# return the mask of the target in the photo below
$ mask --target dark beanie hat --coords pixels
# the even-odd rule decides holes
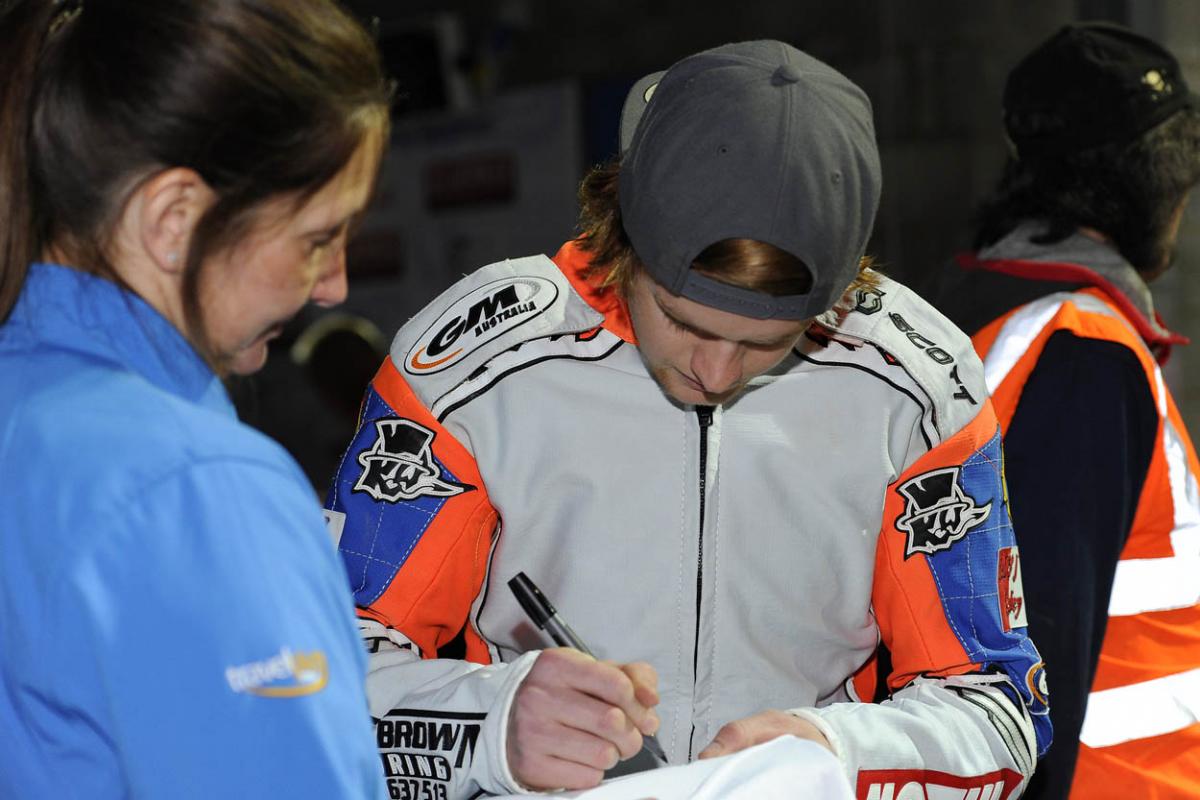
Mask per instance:
[[[1185,108],[1200,108],[1200,99],[1189,91],[1175,56],[1159,44],[1124,27],[1106,23],[1083,23],[1066,26],[1024,58],[1009,74],[1003,99],[1005,128],[1021,159],[1051,156],[1105,145],[1126,143]]]

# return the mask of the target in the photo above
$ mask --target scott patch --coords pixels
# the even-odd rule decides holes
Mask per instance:
[[[953,365],[948,375],[956,386],[956,392],[952,395],[954,399],[965,400],[976,406],[977,402],[964,383],[958,373],[958,367],[953,356],[933,341],[915,329],[901,314],[893,312],[887,315],[898,331],[904,334],[911,343],[922,351],[932,360],[939,365],[948,366]]]
[[[454,303],[434,321],[418,339],[404,359],[404,371],[414,375],[432,374],[448,368],[478,348],[538,316],[551,306],[558,296],[558,288],[551,280],[534,276],[520,276],[491,282],[472,291]]]
[[[377,436],[372,448],[358,454],[357,461],[363,469],[351,491],[366,493],[376,500],[393,503],[403,500],[413,500],[422,496],[447,497],[458,495],[475,487],[441,479],[441,470],[434,460],[431,449],[435,434],[428,429],[408,419],[390,418],[375,421]]]
[[[959,482],[961,467],[948,467],[931,471],[915,477],[900,485],[897,490],[906,500],[905,513],[895,520],[895,527],[908,535],[904,559],[918,553],[931,554],[948,548],[986,520],[990,514],[991,502],[981,506],[962,490]]]

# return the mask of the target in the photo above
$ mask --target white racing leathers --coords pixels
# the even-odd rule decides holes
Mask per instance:
[[[970,341],[914,293],[882,276],[877,290],[858,290],[812,329],[783,363],[722,408],[683,407],[665,397],[642,363],[621,304],[578,277],[587,257],[569,243],[553,260],[540,256],[495,263],[461,280],[402,328],[365,399],[360,425],[325,504],[356,598],[371,661],[368,691],[386,778],[393,798],[455,798],[520,789],[506,762],[506,729],[514,693],[547,639],[529,621],[505,584],[521,570],[539,585],[600,659],[649,661],[659,675],[661,742],[672,764],[691,761],[725,723],[768,709],[787,709],[816,723],[832,744],[860,798],[1003,800],[1017,796],[1050,740],[1043,665],[1026,633],[1019,564],[1003,487],[999,430]]]

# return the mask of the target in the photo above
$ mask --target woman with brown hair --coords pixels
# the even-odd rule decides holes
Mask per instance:
[[[5,486],[0,541],[0,797],[379,796],[382,788],[363,692],[364,657],[351,620],[348,589],[302,473],[281,448],[238,422],[220,378],[261,368],[269,339],[305,304],[333,305],[345,298],[345,237],[370,197],[387,133],[389,93],[375,46],[363,29],[328,0],[191,0],[170,3],[14,1],[0,6],[0,323],[0,475]]]

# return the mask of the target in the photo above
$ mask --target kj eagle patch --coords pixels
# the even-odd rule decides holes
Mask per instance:
[[[961,487],[959,481],[961,471],[960,467],[949,467],[928,472],[913,478],[900,485],[897,490],[906,500],[905,513],[894,521],[896,528],[908,536],[904,559],[918,553],[930,554],[949,548],[974,528],[982,524],[990,515],[991,501],[981,507]]]
[[[408,419],[392,418],[376,420],[377,437],[372,447],[358,455],[357,460],[363,469],[352,491],[366,493],[376,500],[393,503],[403,500],[413,500],[423,496],[448,497],[457,495],[476,488],[470,485],[444,480],[440,469],[433,459],[431,448],[435,435],[432,431]]]

